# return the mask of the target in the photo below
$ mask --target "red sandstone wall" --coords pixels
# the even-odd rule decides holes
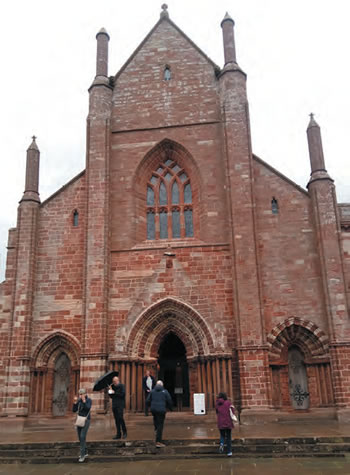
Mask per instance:
[[[350,303],[350,233],[348,232],[343,232],[342,235],[342,242],[344,261],[345,279],[347,292],[348,302],[348,306]]]
[[[315,234],[309,196],[301,190],[268,166],[264,165],[260,160],[256,159],[254,163],[259,255],[261,270],[266,333],[270,332],[272,328],[289,317],[296,316],[312,321],[328,334],[322,292],[316,238]],[[273,196],[278,200],[279,214],[273,214],[271,210],[271,202]]]
[[[175,299],[180,299],[194,308],[203,317],[215,336],[217,346],[223,351],[231,351],[234,346],[235,327],[232,312],[233,302],[231,260],[227,246],[195,247],[172,248],[176,256],[172,258],[173,268],[166,268],[167,259],[164,253],[165,249],[144,250],[112,253],[111,260],[111,285],[109,303],[110,324],[108,333],[109,339],[108,345],[110,353],[121,350],[127,339],[132,325],[143,310],[155,302],[169,296]]]
[[[8,250],[7,255],[5,280],[0,285],[0,415],[4,408],[4,403],[6,372],[8,362],[7,358],[9,350],[11,320],[12,318],[11,312],[12,300],[13,280],[15,276],[16,248],[15,249],[17,235],[16,228],[9,229]]]
[[[346,289],[347,291],[348,305],[350,305],[350,204],[343,203],[338,206],[341,224],[342,232],[341,238],[343,253]]]
[[[195,237],[208,242],[227,242],[225,223],[226,209],[221,143],[220,110],[214,67],[199,51],[172,26],[166,21],[161,23],[117,77],[113,98],[112,127],[112,155],[110,164],[111,182],[111,249],[126,249],[146,238],[145,222],[146,218],[145,206],[146,182],[151,176],[142,176],[140,181],[135,182],[135,174],[144,156],[158,143],[167,138],[180,144],[187,149],[194,159],[194,165],[188,164],[189,172],[196,173],[201,184],[202,196],[193,196],[198,208],[193,211],[200,220],[195,227]],[[166,64],[170,65],[172,77],[170,81],[164,81],[163,72]],[[137,199],[144,200],[144,208],[138,203]]]
[[[158,143],[166,137],[184,146],[193,157],[194,161],[184,160],[184,167],[192,182],[197,181],[199,185],[197,193],[193,185],[194,237],[208,243],[228,243],[227,210],[224,183],[224,168],[222,162],[219,126],[199,126],[171,130],[135,132],[128,134],[113,135],[112,154],[110,169],[111,183],[110,193],[111,203],[111,250],[127,249],[146,239],[146,184],[151,175],[151,170],[138,174],[138,167],[146,154]]]
[[[166,21],[162,21],[125,68],[117,77],[113,100],[114,106],[112,117],[112,130],[119,130],[141,129],[151,127],[158,127],[218,120],[220,111],[216,91],[216,83],[214,67],[179,31]],[[164,81],[163,76],[164,68],[167,63],[171,67],[171,81]]]
[[[82,307],[83,279],[85,215],[85,176],[81,175],[73,180],[55,195],[42,204],[40,211],[40,217],[38,227],[38,246],[36,266],[36,278],[33,314],[33,337],[32,348],[34,349],[41,339],[56,330],[63,330],[80,338]],[[79,213],[79,223],[78,227],[73,227],[73,213],[76,208]]]

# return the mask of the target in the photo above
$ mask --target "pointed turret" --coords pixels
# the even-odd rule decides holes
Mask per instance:
[[[230,63],[236,63],[236,53],[235,49],[234,30],[234,21],[227,12],[225,16],[221,23],[223,33],[224,55],[225,62],[225,66]]]
[[[310,161],[311,167],[311,175],[308,186],[312,181],[323,179],[321,180],[327,179],[333,181],[329,176],[326,170],[325,165],[320,128],[314,118],[314,114],[310,113],[310,121],[307,129],[307,133],[309,152]]]
[[[36,138],[34,135],[32,138],[32,142],[27,150],[26,169],[25,189],[21,202],[26,201],[34,201],[40,203],[39,192],[38,188],[39,186],[39,174],[40,156],[40,152],[36,143]]]
[[[97,47],[96,70],[96,76],[103,76],[108,77],[108,45],[110,37],[105,29],[101,27],[101,30],[97,33],[96,37],[97,41]]]
[[[250,367],[250,349],[253,344],[261,348],[265,348],[263,304],[259,289],[261,284],[258,251],[254,237],[258,233],[257,226],[254,187],[253,163],[250,131],[249,114],[246,87],[246,75],[237,64],[236,59],[234,35],[234,22],[230,16],[226,14],[221,24],[222,29],[225,59],[225,66],[219,75],[220,95],[223,128],[225,139],[225,146],[222,164],[225,169],[225,174],[228,178],[227,186],[230,191],[228,204],[232,221],[232,227],[235,231],[231,243],[233,255],[234,275],[240,275],[236,282],[236,297],[237,321],[239,322],[237,343],[241,351],[240,363],[241,367]],[[252,396],[250,392],[249,371],[242,376],[241,396],[243,417],[251,413],[255,414],[268,408],[270,403],[267,379],[263,376],[268,358],[266,350],[259,350],[254,357],[254,364],[262,369],[255,383],[259,388],[259,393]],[[245,216],[243,221],[240,217],[242,215],[241,204],[242,195],[245,197]]]
[[[13,285],[14,293],[13,297],[10,360],[8,375],[9,381],[19,380],[24,382],[18,388],[8,386],[7,397],[14,403],[7,406],[6,411],[8,415],[19,414],[24,416],[28,415],[29,407],[29,397],[28,386],[30,371],[31,351],[33,312],[33,303],[37,246],[38,227],[40,211],[40,201],[38,189],[39,179],[39,166],[40,152],[36,143],[36,137],[33,135],[32,142],[27,150],[26,170],[25,191],[18,207],[17,216],[16,236],[12,242],[15,246],[13,253],[16,271],[14,277]]]
[[[345,341],[345,329],[348,324],[350,302],[347,293],[343,260],[344,251],[342,247],[341,232],[338,215],[339,213],[335,187],[333,181],[329,176],[326,170],[322,144],[320,128],[314,118],[313,114],[310,114],[310,120],[307,130],[307,134],[311,168],[311,176],[308,184],[308,188],[317,244],[321,274],[320,282],[322,286],[325,305],[325,311],[330,341]],[[348,390],[348,380],[344,378],[339,368],[340,353],[346,351],[341,345],[331,355],[331,365],[334,369],[333,383],[335,390],[335,405],[341,407],[343,402],[343,396]]]
[[[96,38],[97,42],[96,65],[96,75],[93,83],[91,87],[97,85],[109,85],[108,74],[108,46],[110,38],[108,32],[102,27],[98,33],[97,32]]]

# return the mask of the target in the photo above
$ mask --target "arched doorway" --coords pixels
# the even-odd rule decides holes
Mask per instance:
[[[31,376],[31,389],[30,414],[37,415],[58,416],[63,416],[70,412],[70,407],[74,396],[77,392],[79,387],[79,349],[78,344],[72,336],[57,331],[56,333],[48,336],[39,344],[33,356],[34,363]]]
[[[270,347],[269,357],[272,386],[272,405],[276,408],[282,408],[300,410],[333,406],[334,400],[328,338],[314,323],[294,317],[291,317],[274,328],[268,336],[268,340]]]
[[[146,369],[151,369],[160,379],[165,378],[167,389],[172,389],[175,396],[176,367],[180,366],[181,374],[183,390],[183,408],[193,407],[193,393],[206,393],[207,408],[212,409],[215,404],[215,396],[222,387],[232,399],[232,365],[231,356],[216,353],[212,332],[210,327],[200,314],[186,303],[168,297],[153,304],[142,313],[136,321],[130,320],[125,326],[129,332],[124,351],[120,351],[120,359],[118,356],[110,360],[110,369],[120,371],[121,377],[125,381],[127,397],[126,408],[139,411],[142,407],[142,387],[138,385]],[[131,361],[125,360],[127,354]],[[166,366],[168,372],[164,374]],[[132,330],[129,330],[129,322]]]
[[[159,347],[158,353],[159,375],[159,379],[163,380],[165,388],[168,390],[172,398],[174,405],[179,410],[186,407],[189,407],[190,403],[189,378],[188,366],[186,356],[186,350],[184,345],[174,332],[169,332],[163,339]]]

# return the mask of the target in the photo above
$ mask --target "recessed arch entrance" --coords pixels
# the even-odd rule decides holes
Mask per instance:
[[[183,394],[182,402],[184,407],[193,407],[193,393],[204,393],[208,410],[214,407],[216,396],[219,391],[226,391],[231,399],[233,395],[232,374],[232,351],[225,352],[215,349],[213,331],[205,319],[192,307],[186,303],[175,298],[168,297],[153,304],[141,313],[137,319],[126,323],[126,328],[130,329],[123,352],[110,359],[110,369],[119,371],[121,379],[126,384],[126,410],[139,411],[144,410],[144,397],[142,387],[142,377],[148,368],[156,378],[164,378],[176,402],[175,388],[182,388]],[[120,343],[116,339],[116,346]]]
[[[63,332],[55,332],[42,340],[37,347],[33,356],[33,366],[31,372],[31,392],[30,413],[50,415],[57,417],[66,415],[69,411],[73,398],[79,387],[79,355],[80,353],[79,344],[73,336]]]
[[[304,410],[317,407],[326,407],[334,405],[334,399],[328,339],[325,333],[312,322],[295,317],[291,317],[275,327],[268,336],[270,369],[272,384],[272,407],[299,410]]]

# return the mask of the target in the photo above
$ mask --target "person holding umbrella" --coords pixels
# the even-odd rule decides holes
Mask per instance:
[[[116,429],[116,436],[112,438],[116,440],[121,439],[121,437],[126,440],[127,434],[127,430],[123,415],[125,406],[125,386],[119,381],[119,377],[114,376],[112,382],[112,383],[109,387],[108,393],[112,401],[112,409],[115,421]]]

